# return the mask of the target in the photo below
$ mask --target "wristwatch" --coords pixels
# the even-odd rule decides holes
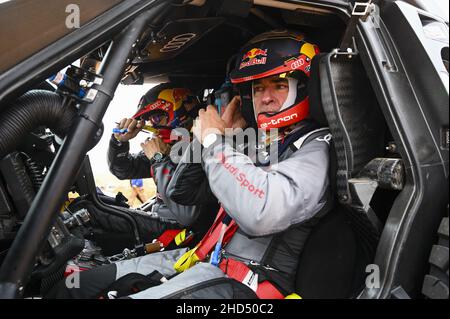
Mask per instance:
[[[160,152],[157,152],[153,155],[152,160],[154,162],[159,163],[163,160],[164,156],[164,154]]]
[[[206,136],[203,141],[202,144],[205,148],[207,148],[213,144],[218,138],[217,134],[211,133]]]

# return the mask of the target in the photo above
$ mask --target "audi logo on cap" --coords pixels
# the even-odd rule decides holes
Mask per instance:
[[[292,70],[294,70],[300,68],[304,63],[304,59],[302,58],[299,59],[294,61],[290,66]]]

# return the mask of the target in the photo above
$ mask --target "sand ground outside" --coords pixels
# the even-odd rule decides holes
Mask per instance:
[[[119,180],[113,175],[109,173],[94,174],[95,182],[98,187],[107,195],[115,197],[118,192],[122,192],[123,195],[129,199],[131,199],[132,190],[130,184],[129,180]],[[156,187],[152,178],[143,179],[144,187],[144,195],[147,200],[155,196],[156,192]],[[139,200],[135,199],[132,203],[128,202],[129,205],[134,208],[138,207],[142,205]]]

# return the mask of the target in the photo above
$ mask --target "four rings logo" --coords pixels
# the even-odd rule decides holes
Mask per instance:
[[[187,43],[191,40],[196,37],[196,33],[187,33],[185,34],[181,34],[174,37],[166,44],[160,50],[160,52],[168,52],[175,51],[180,49]]]
[[[291,65],[290,66],[292,70],[294,70],[300,68],[304,63],[304,59],[302,58],[294,61],[293,61]]]
[[[152,110],[156,109],[157,108],[162,108],[166,110],[168,109],[170,102],[167,102],[163,100],[159,99],[155,102],[155,103],[150,105],[149,109]]]

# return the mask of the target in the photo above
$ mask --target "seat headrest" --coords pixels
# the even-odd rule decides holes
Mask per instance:
[[[325,115],[323,108],[321,96],[321,90],[320,77],[319,66],[320,60],[328,53],[322,53],[317,55],[312,59],[311,64],[310,77],[308,86],[310,109],[310,117],[316,121],[322,126],[328,126],[328,122]]]

